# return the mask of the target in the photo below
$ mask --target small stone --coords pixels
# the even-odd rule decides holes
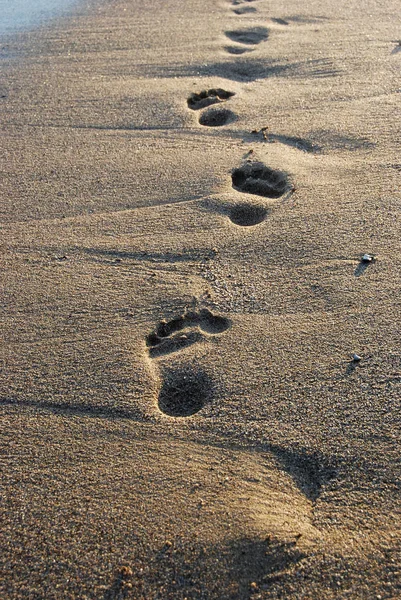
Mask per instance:
[[[123,578],[127,578],[132,577],[133,573],[132,569],[128,566],[122,566],[120,569],[120,573]]]
[[[361,356],[357,355],[359,354],[354,353],[352,358],[354,362],[358,362],[362,360]]]
[[[362,257],[362,261],[365,262],[372,262],[373,258],[373,256],[368,254],[364,254]]]

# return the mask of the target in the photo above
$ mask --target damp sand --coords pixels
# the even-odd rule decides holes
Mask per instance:
[[[397,2],[302,2],[220,2],[213,0],[123,2],[100,3],[44,27],[8,38],[1,64],[1,241],[3,368],[0,373],[3,455],[2,559],[5,567],[0,585],[2,598],[178,599],[321,598],[397,598],[400,594],[400,417],[401,353],[399,329],[400,165],[396,126],[400,113]]]

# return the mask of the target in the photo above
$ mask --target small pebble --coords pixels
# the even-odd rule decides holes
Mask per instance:
[[[120,573],[122,577],[124,577],[128,578],[133,576],[133,572],[132,569],[128,566],[124,566],[120,567]]]
[[[364,254],[362,257],[362,261],[365,262],[372,262],[373,258],[373,256],[368,254]]]
[[[359,354],[354,353],[353,356],[353,360],[354,362],[358,362],[361,361],[361,356],[357,355]]]

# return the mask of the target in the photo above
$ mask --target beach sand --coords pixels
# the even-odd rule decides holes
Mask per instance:
[[[2,460],[2,559],[1,598],[58,599],[395,599],[401,597],[400,401],[401,397],[400,282],[400,30],[398,1],[269,1],[167,0],[117,1],[82,5],[69,17],[6,39],[1,48],[0,106],[2,146],[0,165],[2,367],[0,373]]]

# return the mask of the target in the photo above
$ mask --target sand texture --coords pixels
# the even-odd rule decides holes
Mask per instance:
[[[0,595],[1,599],[157,600],[332,600],[394,600],[401,597],[401,488],[400,417],[401,379],[400,72],[401,60],[399,0],[287,0],[106,0],[80,5],[70,17],[4,40],[0,52],[0,96],[1,350],[0,395],[2,453],[1,562]]]

